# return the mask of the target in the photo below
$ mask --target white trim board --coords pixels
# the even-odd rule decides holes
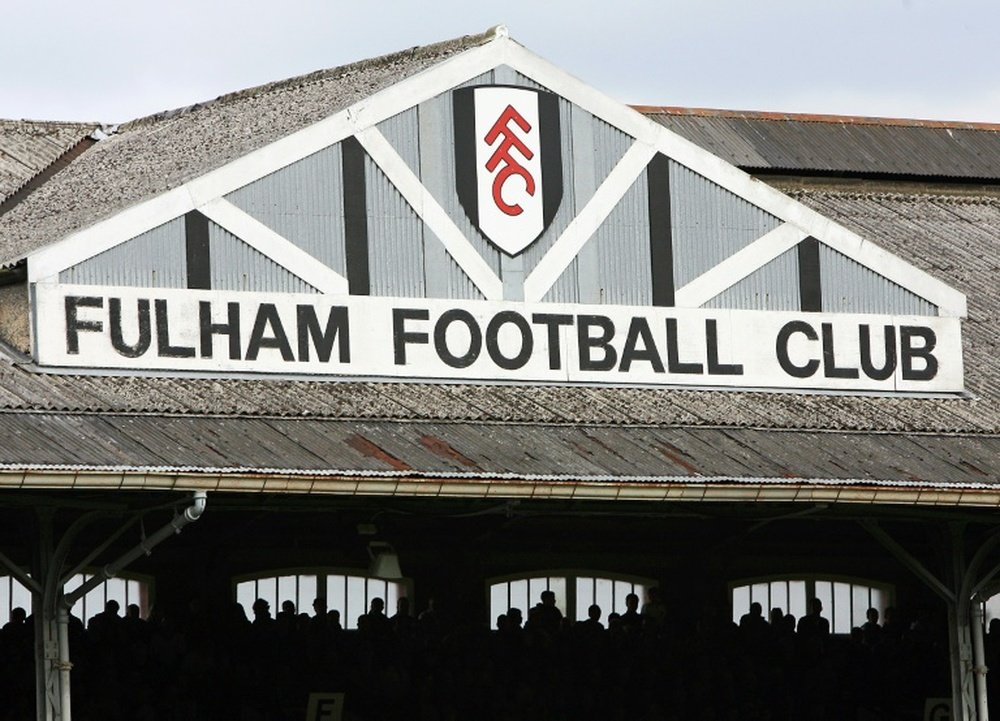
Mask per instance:
[[[635,138],[643,146],[663,154],[938,307],[940,316],[966,317],[967,297],[943,282],[715,156],[636,111],[600,93],[511,40],[503,30],[498,30],[494,40],[470,49],[384,89],[323,120],[273,142],[170,191],[143,202],[30,254],[29,278],[32,283],[55,278],[59,272],[258,179],[356,133],[369,150],[382,148],[381,135],[370,132],[378,123],[504,64]],[[496,297],[496,275],[487,267],[488,273],[467,253],[471,246],[422,186],[418,188],[388,153],[381,153],[382,160],[390,169],[392,178],[408,189],[401,192],[487,297]],[[591,201],[556,243],[561,251],[578,252],[594,229],[597,207]],[[525,297],[542,295],[573,257],[556,259],[550,252],[526,280]],[[737,282],[735,267],[731,262],[725,270],[710,271],[717,282],[723,276]],[[710,284],[705,281],[683,294],[703,299]]]

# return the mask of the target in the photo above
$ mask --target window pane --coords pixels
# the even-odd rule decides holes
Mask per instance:
[[[771,584],[771,595],[770,608],[766,609],[766,614],[769,616],[771,608],[780,608],[786,615],[789,611],[788,598],[788,581],[776,581]]]
[[[491,624],[495,624],[497,617],[502,614],[505,614],[508,608],[507,593],[509,583],[497,583],[492,585],[490,591],[490,612]]]
[[[769,606],[769,599],[768,597],[769,583],[756,583],[751,586],[751,602],[755,602],[760,603],[766,617]]]
[[[833,583],[834,602],[833,611],[833,619],[830,630],[834,633],[845,634],[849,634],[851,629],[851,593],[849,584],[840,582]]]
[[[590,605],[594,604],[594,579],[579,577],[576,580],[576,607],[575,620],[584,620],[588,618],[587,612]]]
[[[252,605],[255,599],[254,594],[254,581],[245,581],[237,584],[237,602],[243,607],[248,619],[252,620],[253,616],[252,611]]]
[[[862,626],[866,621],[866,614],[869,607],[869,587],[865,586],[852,586],[852,617],[851,624],[852,628]]]
[[[510,582],[510,596],[511,608],[518,608],[522,613],[522,618],[527,619],[527,611],[530,607],[529,605],[528,580],[517,580]]]
[[[282,609],[282,604],[286,601],[290,601],[297,608],[296,601],[297,597],[296,576],[282,576],[277,579],[278,593],[278,603],[272,606],[275,614]]]
[[[624,614],[626,610],[626,596],[632,592],[633,583],[625,581],[614,581],[614,610],[620,614]]]
[[[11,595],[12,603],[12,607],[17,607],[24,608],[27,614],[31,616],[32,610],[31,595],[28,589],[15,579],[12,584],[12,591]]]
[[[806,613],[806,585],[805,581],[789,581],[789,592],[790,596],[789,603],[790,608],[787,612],[792,614],[796,619],[801,618]]]
[[[126,580],[121,578],[112,578],[104,582],[107,588],[106,601],[115,600],[119,605],[120,615],[124,615],[127,606],[126,597]]]
[[[104,610],[104,603],[105,589],[103,585],[99,585],[86,594],[84,598],[84,616],[83,621],[86,627],[90,620],[94,616]]]
[[[985,603],[985,621],[987,626],[992,619],[1000,617],[1000,595],[993,595]]]
[[[298,597],[296,600],[299,612],[313,615],[313,609],[312,604],[317,596],[317,577],[314,575],[304,575],[299,577],[299,588]]]
[[[13,606],[11,602],[11,585],[13,581],[13,577],[0,577],[0,628],[10,621],[10,612]]]
[[[529,579],[529,602],[524,610],[534,606],[540,602],[540,597],[542,592],[548,589],[549,583],[549,579],[544,577]]]
[[[339,612],[342,626],[346,628],[346,598],[347,592],[346,577],[342,575],[328,575],[326,578],[326,595],[328,612],[335,609]]]
[[[604,619],[615,610],[612,600],[613,594],[613,583],[608,579],[604,579],[598,578],[596,582],[597,587],[596,602],[601,608]]]
[[[557,607],[566,616],[567,608],[566,583],[566,579],[562,577],[554,577],[549,579],[549,588],[555,595],[555,602]]]
[[[831,610],[833,606],[833,596],[832,583],[827,581],[816,581],[814,585],[816,598],[820,599],[823,609],[820,615],[830,621],[831,618]]]
[[[342,615],[342,626],[346,629],[357,629],[357,618],[368,611],[365,601],[365,579],[351,576],[347,578],[347,600],[346,607]]]
[[[877,588],[872,588],[871,593],[871,607],[878,609],[880,616],[880,624],[884,618],[884,613],[887,606],[890,605],[889,594],[884,590]]]
[[[733,589],[733,622],[738,623],[741,617],[748,612],[751,601],[750,586],[741,586]]]
[[[401,584],[390,581],[386,583],[386,606],[388,615],[393,615],[397,612],[398,602],[399,598],[405,593]]]

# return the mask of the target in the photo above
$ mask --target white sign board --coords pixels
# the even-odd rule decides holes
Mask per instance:
[[[39,284],[35,286],[35,342],[37,364],[52,367],[232,372],[480,381],[547,382],[922,392],[958,392],[963,390],[962,352],[959,319],[953,318],[507,302],[284,294]]]

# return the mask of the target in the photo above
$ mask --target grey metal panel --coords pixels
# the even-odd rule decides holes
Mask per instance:
[[[563,201],[552,223],[540,239],[524,252],[526,265],[530,270],[544,256],[572,220],[590,200],[597,188],[621,159],[634,140],[624,132],[560,99],[560,117],[562,141]],[[601,269],[605,266],[600,252],[592,239],[583,248],[578,256],[560,277],[546,296],[549,302],[576,302],[599,303],[608,302],[602,291]],[[617,222],[634,223],[635,219],[619,213]],[[648,209],[644,209],[642,218],[648,217]]]
[[[675,287],[680,288],[780,224],[780,220],[678,163],[670,161],[671,215]]]
[[[418,105],[421,132],[419,153],[421,181],[493,271],[499,276],[501,272],[500,251],[483,237],[473,225],[459,203],[456,190],[454,143],[450,141],[454,136],[454,122],[451,93],[447,92]],[[483,295],[451,257],[440,252],[441,243],[432,233],[426,233],[427,246],[436,245],[426,254],[428,278],[434,278],[431,292],[434,296],[458,299],[482,299]],[[461,86],[488,85],[493,79],[492,71],[472,79]],[[425,124],[422,119],[425,115],[437,122]]]
[[[898,314],[932,316],[937,315],[937,309],[934,305],[842,254],[820,243],[820,264],[822,303],[823,310],[830,312]]]
[[[608,304],[647,305],[652,302],[650,255],[648,228],[648,185],[645,170],[626,193],[619,203],[589,241],[597,250],[599,261],[600,302]]]
[[[702,306],[708,308],[730,308],[760,310],[783,310],[796,311],[800,309],[800,294],[797,249],[793,248],[774,259]]]
[[[229,194],[227,199],[318,260],[341,274],[346,273],[341,147],[338,143],[262,178]]]
[[[537,240],[522,253],[525,275],[529,274],[550,249],[576,215],[578,209],[591,196],[592,192],[582,201],[575,197],[573,139],[574,124],[572,120],[572,106],[567,100],[559,99],[561,160],[563,189],[562,201],[551,223]],[[573,302],[578,298],[578,287],[575,262],[556,282],[546,298],[555,300]]]
[[[424,224],[374,162],[366,155],[365,162],[365,179],[368,208],[368,239],[370,294],[377,296],[425,297],[423,245]]]
[[[401,113],[396,114],[377,125],[378,129],[415,174],[419,174],[419,128],[417,107],[413,107]]]
[[[249,291],[291,293],[317,293],[314,288],[238,238],[214,223],[209,222],[209,243],[211,263],[211,286],[213,290]]]
[[[168,222],[63,271],[59,275],[60,282],[90,285],[109,285],[143,287],[187,288],[185,225],[184,217],[180,217]]]

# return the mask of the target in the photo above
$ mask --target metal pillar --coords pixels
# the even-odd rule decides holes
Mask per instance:
[[[979,581],[979,568],[1000,541],[1000,532],[995,533],[978,548],[968,565],[965,560],[964,524],[948,524],[951,558],[951,585],[944,583],[891,537],[872,518],[859,522],[869,533],[945,601],[947,608],[952,696],[952,718],[956,721],[988,721],[988,709],[986,703],[986,669],[983,650],[981,604],[976,596],[980,588],[1000,569],[1000,564]]]
[[[206,508],[207,498],[205,491],[194,492],[190,504],[180,513],[175,513],[173,519],[127,552],[105,567],[88,582],[69,594],[63,592],[65,585],[81,568],[79,564],[68,573],[62,572],[75,537],[83,527],[104,513],[88,513],[77,519],[61,537],[58,544],[53,549],[53,509],[38,509],[39,541],[32,575],[28,576],[0,553],[0,565],[6,566],[31,592],[35,634],[36,721],[71,721],[71,663],[69,649],[69,612],[75,602],[92,589],[121,572],[126,567],[143,555],[149,555],[154,547],[199,518]],[[124,531],[120,529],[110,539],[86,558],[91,561]],[[135,518],[126,527],[133,525]]]

